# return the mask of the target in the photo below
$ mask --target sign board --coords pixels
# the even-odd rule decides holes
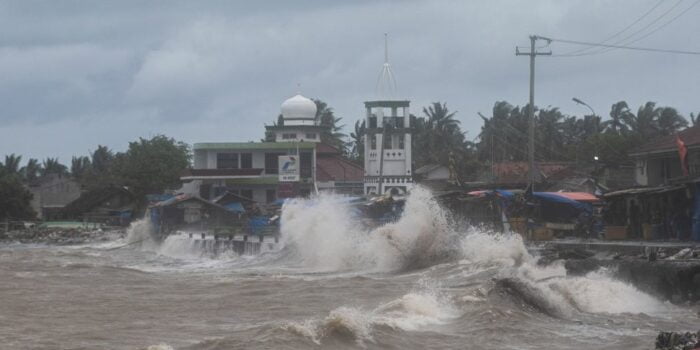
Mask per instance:
[[[279,175],[279,182],[298,182],[300,178],[299,173],[299,160],[298,156],[294,155],[286,155],[278,157]]]

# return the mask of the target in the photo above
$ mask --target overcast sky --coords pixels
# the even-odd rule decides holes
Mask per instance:
[[[656,5],[654,10],[613,41],[641,31],[630,40],[666,23],[699,0],[529,1],[201,1],[0,1],[0,156],[11,153],[40,158],[55,156],[68,165],[72,155],[85,155],[100,143],[120,152],[135,138],[164,134],[186,142],[259,140],[263,135],[263,125],[277,118],[281,102],[295,94],[300,83],[302,95],[326,101],[350,128],[363,114],[363,101],[375,98],[376,83],[383,61],[383,33],[389,32],[390,59],[398,84],[398,96],[411,100],[413,114],[432,101],[445,101],[451,110],[456,110],[469,139],[477,137],[481,123],[477,111],[489,115],[494,102],[502,100],[521,106],[528,100],[528,58],[514,55],[515,45],[529,45],[528,34],[587,41],[601,41],[632,24]],[[588,110],[571,102],[572,96],[584,100],[607,119],[611,104],[625,99],[635,111],[646,100],[677,108],[683,115],[700,112],[700,57],[616,50],[603,54],[574,57],[541,57],[537,58],[536,105],[557,106],[566,114],[584,114]],[[696,6],[651,35],[632,44],[638,46],[700,51],[700,6]],[[548,48],[556,54],[569,52],[580,47],[554,42]]]

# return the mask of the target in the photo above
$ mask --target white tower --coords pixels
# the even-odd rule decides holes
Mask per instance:
[[[412,165],[411,132],[409,106],[411,101],[396,99],[396,82],[388,58],[388,41],[385,33],[385,60],[377,84],[377,90],[378,100],[365,102],[366,114],[366,132],[364,138],[365,147],[364,162],[365,177],[364,184],[365,193],[383,194],[388,192],[394,194],[402,194],[409,190],[413,183],[412,176]]]

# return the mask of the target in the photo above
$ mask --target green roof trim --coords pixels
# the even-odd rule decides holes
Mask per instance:
[[[287,150],[299,148],[300,149],[315,149],[315,143],[309,142],[227,142],[221,142],[219,143],[196,143],[192,146],[194,150]]]
[[[276,176],[273,177],[271,176],[269,177],[246,178],[234,179],[229,179],[225,180],[226,186],[237,185],[279,185],[279,178]]]

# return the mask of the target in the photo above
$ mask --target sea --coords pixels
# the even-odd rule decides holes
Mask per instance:
[[[656,298],[614,277],[614,271],[600,269],[583,276],[569,276],[561,261],[544,264],[518,235],[496,233],[454,222],[426,190],[418,188],[409,195],[401,218],[379,227],[368,226],[342,198],[330,194],[286,203],[282,209],[280,242],[274,250],[259,255],[213,254],[201,251],[186,235],[171,236],[161,242],[150,241],[150,224],[143,220],[133,223],[126,235],[115,234],[111,240],[70,245],[0,243],[0,349],[147,349],[152,350],[293,349],[653,349],[658,331],[697,331],[700,327],[699,306],[677,305]]]

